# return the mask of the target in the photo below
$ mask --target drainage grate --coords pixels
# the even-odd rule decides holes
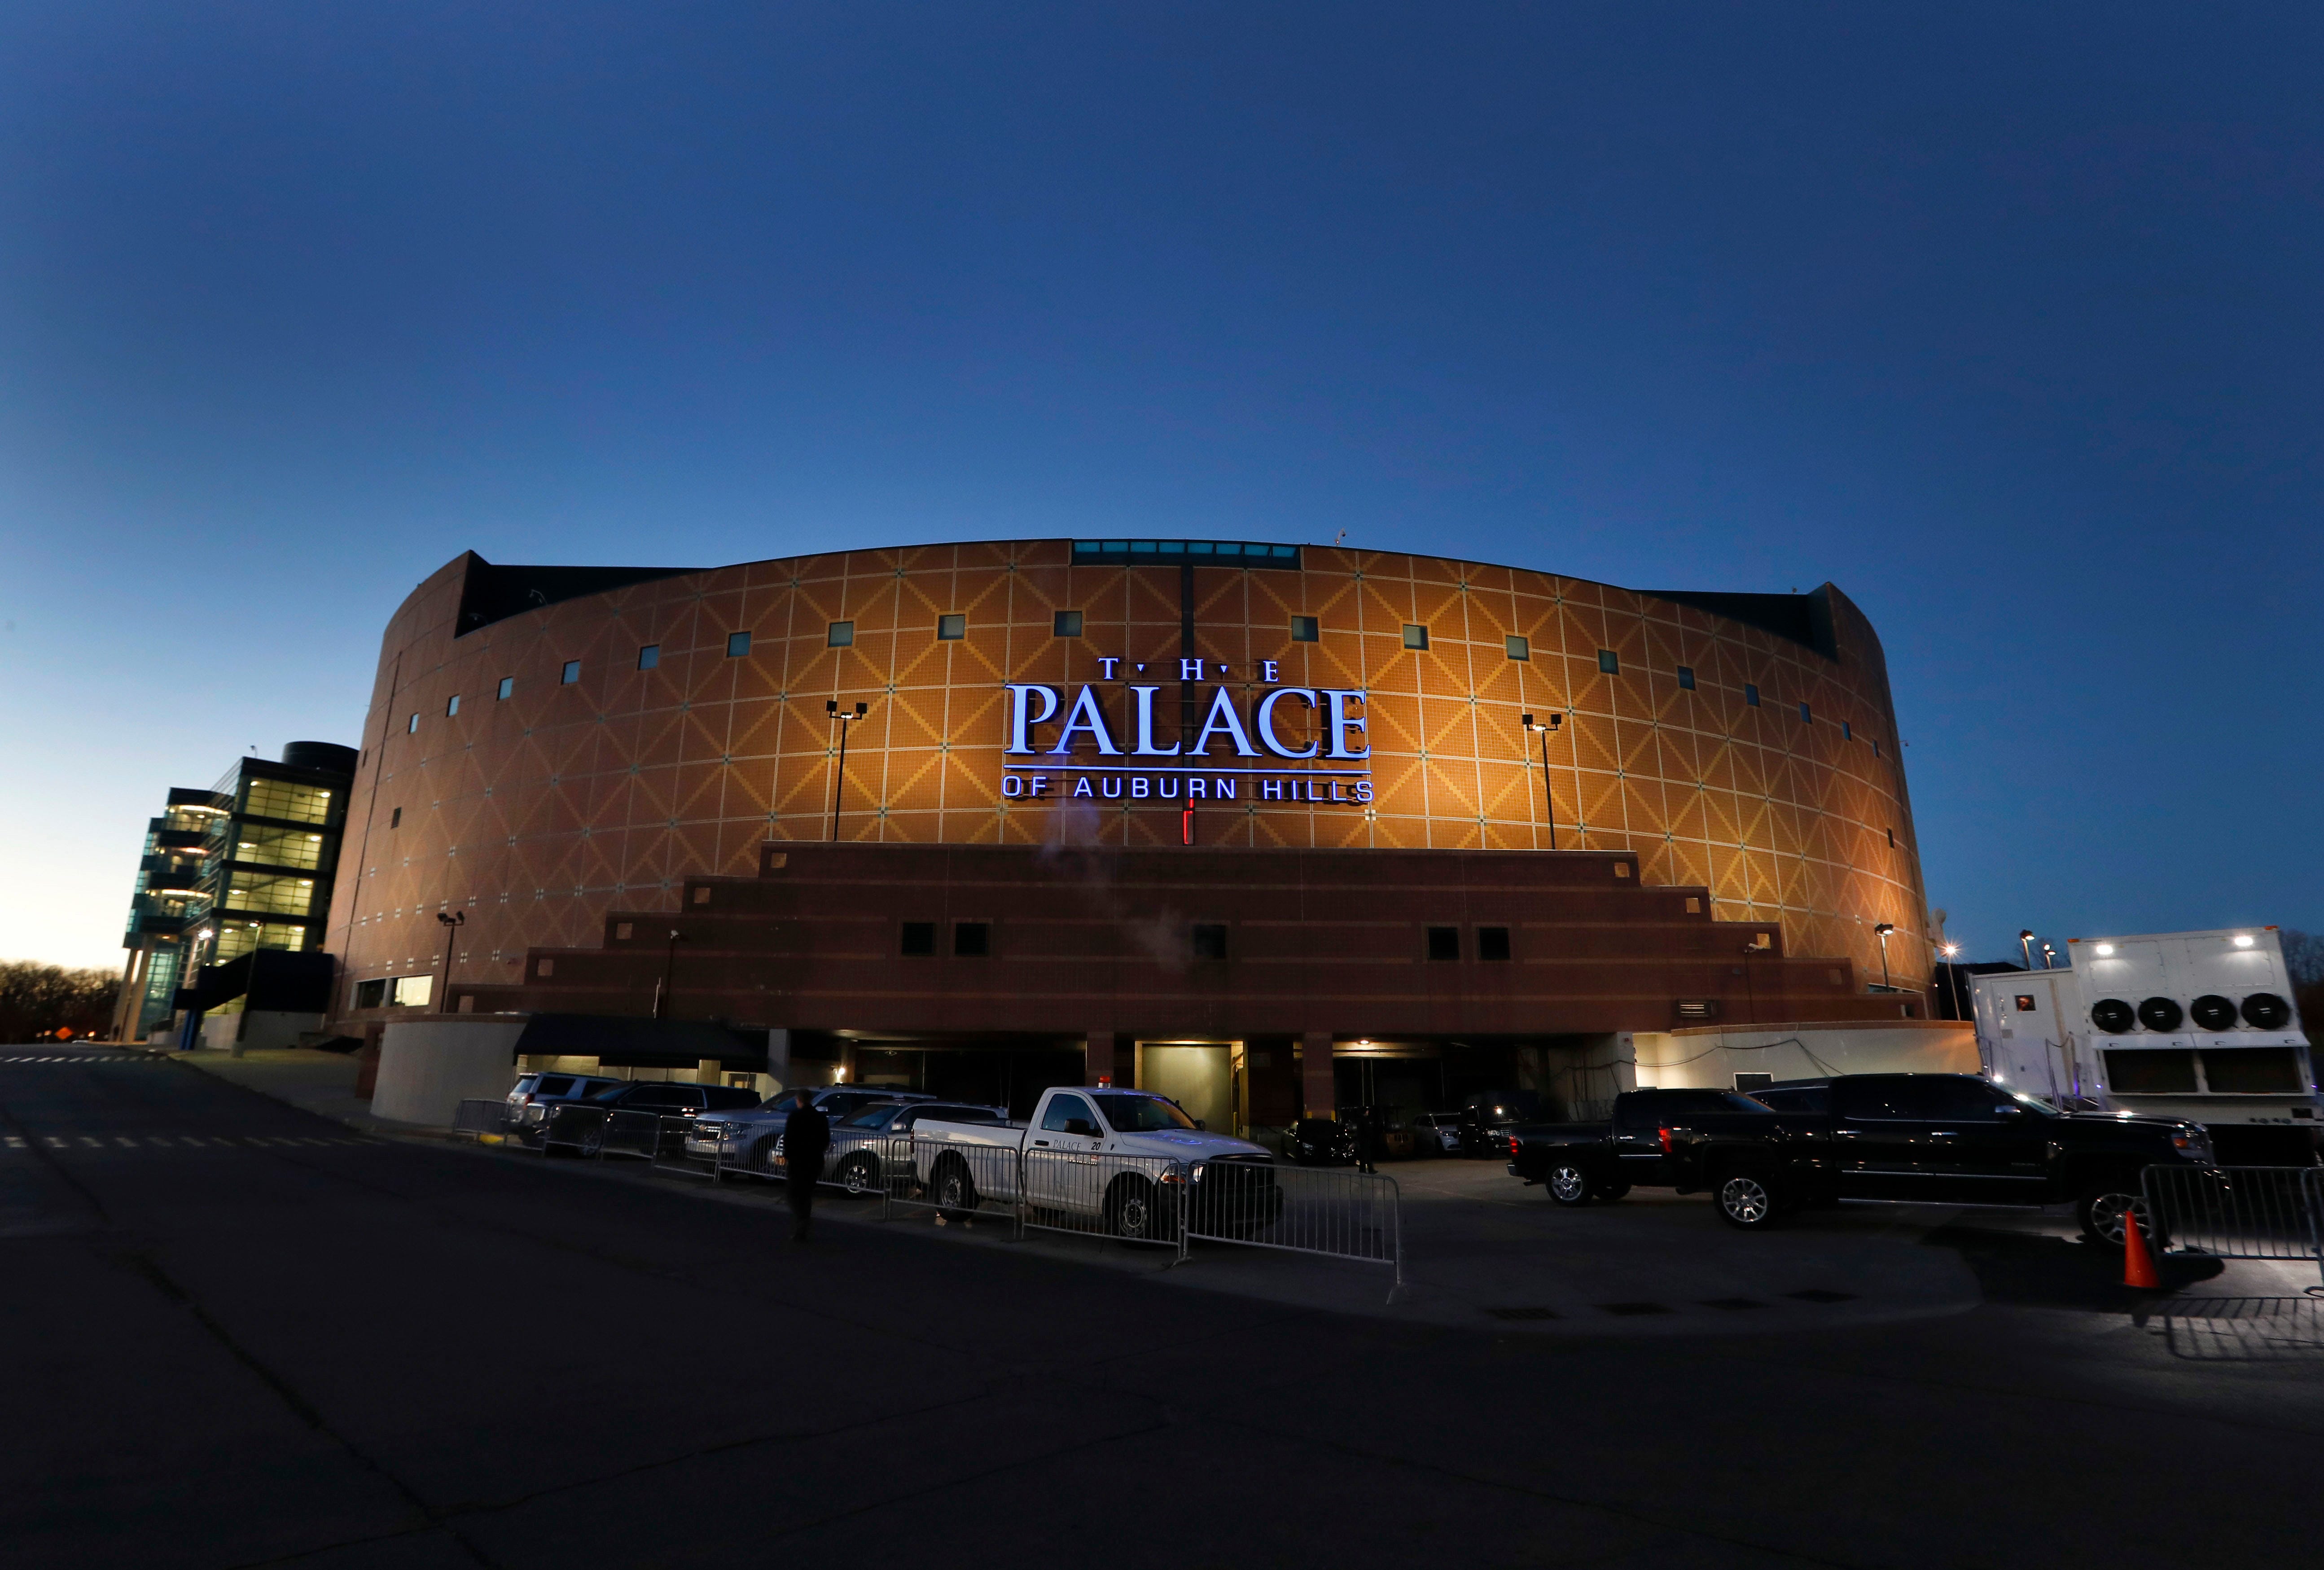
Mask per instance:
[[[1601,1311],[1617,1316],[1639,1316],[1665,1314],[1672,1311],[1667,1306],[1657,1302],[1619,1302],[1596,1305]]]
[[[1819,1288],[1811,1288],[1788,1293],[1784,1296],[1796,1300],[1821,1304],[1829,1304],[1854,1300],[1857,1294]]]
[[[1764,1303],[1755,1299],[1740,1297],[1733,1297],[1702,1301],[1702,1306],[1718,1309],[1735,1311],[1755,1309],[1766,1307]]]
[[[1489,1307],[1482,1310],[1489,1316],[1507,1321],[1531,1321],[1557,1319],[1563,1317],[1556,1310],[1542,1307]]]

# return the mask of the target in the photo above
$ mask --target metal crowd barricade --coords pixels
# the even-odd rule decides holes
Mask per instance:
[[[2157,1241],[2168,1251],[2229,1259],[2315,1261],[2324,1277],[2324,1169],[2314,1168],[2218,1168],[2149,1166],[2143,1176],[2146,1211],[2154,1220]]]
[[[576,1149],[586,1154],[595,1154],[608,1117],[605,1108],[565,1103],[547,1107],[545,1119],[533,1124],[537,1144],[545,1156],[552,1147]]]
[[[916,1134],[889,1136],[863,1147],[878,1157],[883,1220],[918,1211],[934,1211],[941,1222],[964,1223],[980,1219],[1010,1222],[1022,1233],[1019,1161],[1015,1149]]]
[[[1301,1168],[1282,1163],[1216,1159],[1195,1165],[1187,1190],[1188,1238],[1326,1256],[1391,1267],[1401,1288],[1400,1188],[1393,1178],[1352,1168]]]
[[[1020,1229],[1112,1237],[1131,1243],[1150,1243],[1171,1247],[1184,1259],[1185,1205],[1188,1170],[1186,1163],[1166,1159],[1069,1149],[1027,1147],[1019,1159]]]
[[[481,1136],[504,1133],[509,1127],[508,1104],[504,1100],[465,1099],[458,1103],[451,1126],[451,1131]]]
[[[653,1160],[660,1148],[662,1120],[659,1114],[642,1111],[592,1109],[599,1113],[603,1122],[595,1130],[585,1131],[580,1146],[585,1155],[595,1157],[616,1155]]]

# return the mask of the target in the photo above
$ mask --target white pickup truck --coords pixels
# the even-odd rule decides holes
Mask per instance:
[[[1176,1104],[1152,1093],[1099,1086],[1056,1087],[1045,1092],[1029,1122],[970,1123],[925,1118],[913,1130],[913,1161],[919,1183],[942,1212],[964,1216],[987,1199],[1057,1214],[1132,1242],[1172,1238],[1183,1214],[1204,1233],[1245,1237],[1276,1221],[1283,1205],[1268,1152],[1253,1143],[1207,1131]]]

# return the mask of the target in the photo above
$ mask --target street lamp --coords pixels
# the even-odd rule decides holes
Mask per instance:
[[[1536,725],[1534,714],[1526,713],[1521,716],[1522,724],[1528,732],[1537,732],[1540,737],[1544,771],[1545,799],[1549,819],[1549,849],[1556,849],[1554,795],[1551,789],[1550,770],[1547,750],[1548,736],[1562,730],[1563,713],[1553,713],[1546,716],[1545,724]]]
[[[1894,991],[1890,972],[1887,945],[1888,937],[1894,930],[1894,923],[1883,922],[1876,925],[1875,931],[1879,941],[1883,967],[1883,991]]]
[[[465,910],[447,914],[442,911],[436,913],[436,919],[447,930],[447,947],[442,990],[438,1005],[438,1012],[449,1012],[449,988],[453,958],[453,948],[457,932],[466,923]]]
[[[2028,971],[2034,968],[2031,952],[2031,944],[2034,935],[2030,929],[2022,929],[2018,935],[2024,957],[2024,968]]]
[[[1966,1020],[1968,1016],[1966,1003],[1960,993],[1960,970],[1956,959],[1962,949],[1959,944],[1948,943],[1943,945],[1941,951],[1946,961],[1950,979],[1950,988],[1956,1005],[1956,1020]]]
[[[864,718],[869,704],[860,701],[854,705],[852,713],[844,710],[836,698],[826,702],[826,715],[839,723],[840,734],[833,798],[831,838],[835,843],[838,840],[840,805],[844,783],[848,727],[852,721]]]
[[[2043,969],[2047,970],[2054,967],[2055,952],[2052,945],[2045,941],[2041,945],[2043,960]]]

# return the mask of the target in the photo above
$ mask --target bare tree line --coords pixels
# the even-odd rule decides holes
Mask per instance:
[[[122,979],[120,972],[97,969],[71,969],[30,961],[0,961],[0,1043],[22,1043],[53,1036],[60,1029],[69,1029],[75,1036],[101,1035],[107,1030]]]

